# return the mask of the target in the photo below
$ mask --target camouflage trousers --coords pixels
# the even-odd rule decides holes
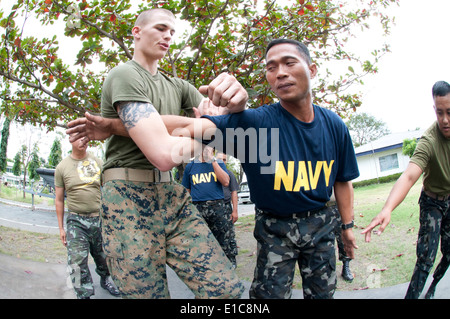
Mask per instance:
[[[442,258],[433,275],[435,281],[439,281],[444,275],[450,263],[450,201],[440,201],[432,198],[422,192],[419,200],[420,208],[420,226],[416,250],[417,260],[413,273],[405,298],[408,299],[418,299],[426,283],[427,278],[436,258],[440,238]]]
[[[109,276],[106,260],[106,256],[102,249],[102,242],[100,222],[100,216],[94,217],[82,216],[69,213],[66,220],[67,230],[68,269],[72,284],[76,293],[77,297],[91,297],[94,293],[93,282],[88,265],[89,252],[91,254],[96,265],[96,272],[102,277]]]
[[[337,219],[336,211],[329,208],[324,208],[305,217],[294,216],[287,218],[274,217],[256,208],[256,219],[254,235],[258,243],[257,252],[257,264],[255,270],[254,279],[250,291],[250,299],[270,298],[287,299],[291,297],[295,268],[295,264],[298,262],[302,279],[304,299],[332,299],[335,291],[337,279],[336,275],[335,234]]]
[[[193,204],[189,193],[182,185],[174,183],[142,183],[115,180],[105,183],[102,189],[102,231],[107,262],[114,282],[124,298],[170,298],[166,274],[166,264],[172,268],[186,285],[190,288],[197,298],[239,298],[243,291],[243,286],[213,235]]]
[[[222,248],[225,254],[233,265],[236,266],[236,257],[238,253],[235,237],[234,226],[231,217],[232,210],[230,204],[225,203],[222,199],[216,201],[194,202],[194,203],[201,215],[205,220],[208,226]]]

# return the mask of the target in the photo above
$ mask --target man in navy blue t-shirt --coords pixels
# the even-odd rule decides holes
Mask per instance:
[[[317,73],[317,67],[311,61],[308,49],[297,41],[279,39],[271,42],[266,50],[266,78],[280,102],[246,110],[241,113],[195,119],[168,116],[163,119],[169,131],[187,129],[193,136],[200,126],[203,135],[215,135],[215,139],[210,145],[220,149],[240,159],[249,184],[251,199],[256,208],[255,238],[258,242],[257,262],[254,279],[250,291],[250,298],[289,298],[296,264],[298,262],[303,282],[304,298],[333,298],[336,286],[336,260],[334,244],[335,238],[334,231],[340,217],[342,224],[342,237],[348,257],[354,258],[354,250],[357,246],[353,232],[353,189],[351,180],[359,176],[356,158],[349,132],[343,121],[334,113],[312,103],[311,81]],[[334,188],[338,210],[326,207]]]
[[[236,268],[236,252],[233,234],[233,225],[227,212],[227,207],[224,198],[223,187],[228,187],[230,182],[230,178],[225,165],[222,161],[219,162],[214,156],[212,148],[206,146],[201,156],[186,165],[183,176],[182,185],[188,189],[191,195],[194,204],[198,210],[222,248],[225,254],[233,265]]]

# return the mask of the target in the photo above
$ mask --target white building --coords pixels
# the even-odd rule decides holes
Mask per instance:
[[[424,132],[424,130],[415,130],[417,131],[412,131],[390,134],[369,143],[356,148],[355,149],[360,175],[357,179],[352,181],[355,182],[378,178],[398,173],[402,173],[406,168],[409,162],[409,157],[402,154],[403,141],[406,139],[420,138]]]

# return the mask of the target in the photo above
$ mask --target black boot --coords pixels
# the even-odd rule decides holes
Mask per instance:
[[[116,296],[120,296],[120,292],[119,291],[111,281],[107,280],[109,278],[107,277],[101,277],[100,284],[101,287],[109,292],[111,295]]]
[[[342,276],[344,280],[348,282],[352,282],[354,278],[350,270],[349,265],[350,260],[344,260],[343,263]]]

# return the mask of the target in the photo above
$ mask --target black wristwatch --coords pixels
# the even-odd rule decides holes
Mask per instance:
[[[342,230],[346,230],[354,227],[354,222],[353,219],[350,223],[346,224],[342,224],[341,226]]]

